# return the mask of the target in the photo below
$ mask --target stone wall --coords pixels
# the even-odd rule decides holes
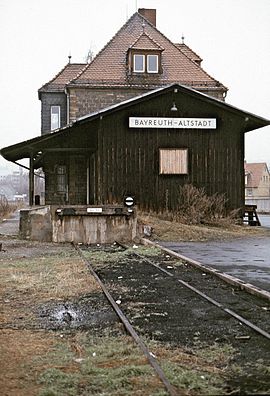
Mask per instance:
[[[148,91],[144,89],[116,89],[105,89],[75,88],[71,88],[70,91],[70,120],[71,122],[82,116],[98,111],[102,109],[131,98],[139,95]]]

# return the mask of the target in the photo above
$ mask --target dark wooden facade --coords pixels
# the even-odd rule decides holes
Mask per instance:
[[[244,202],[244,175],[243,171],[244,155],[244,142],[243,119],[203,102],[200,98],[179,93],[173,98],[171,92],[158,96],[148,101],[142,101],[127,109],[123,108],[116,113],[104,117],[99,121],[98,136],[98,149],[95,155],[95,166],[97,177],[91,178],[94,182],[91,199],[92,203],[110,203],[121,200],[126,193],[134,195],[137,203],[140,207],[157,211],[167,209],[175,209],[178,203],[179,191],[179,186],[186,184],[192,184],[197,187],[204,187],[209,195],[216,193],[225,193],[229,200],[230,207],[235,208],[241,207]],[[179,110],[177,117],[189,117],[216,118],[218,127],[214,130],[186,129],[128,129],[128,118],[133,116],[162,117],[170,117],[173,99]],[[159,175],[159,152],[160,148],[188,148],[188,175]]]
[[[138,97],[77,120],[73,125],[54,133],[36,138],[2,150],[2,155],[11,160],[33,155],[34,167],[43,166],[46,177],[46,204],[62,204],[73,205],[122,203],[125,194],[133,194],[139,208],[157,211],[176,209],[178,202],[179,186],[187,184],[205,188],[206,194],[225,193],[230,210],[244,206],[244,133],[268,125],[269,121],[241,110],[180,85],[172,85]],[[147,117],[210,118],[216,119],[216,129],[189,129],[129,128],[129,117]],[[188,157],[188,174],[160,174],[159,149],[187,149]],[[170,111],[174,102],[178,111]],[[59,174],[58,170],[65,170],[65,175]],[[59,188],[59,181],[65,188]]]

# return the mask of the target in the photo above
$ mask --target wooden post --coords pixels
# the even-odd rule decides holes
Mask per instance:
[[[34,161],[32,153],[29,159],[29,206],[33,206],[34,202]]]

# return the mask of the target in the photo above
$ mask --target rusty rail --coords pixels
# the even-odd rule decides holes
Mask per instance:
[[[141,339],[123,312],[119,307],[98,275],[93,268],[89,261],[84,256],[81,250],[77,245],[73,244],[74,247],[86,264],[91,274],[99,284],[103,292],[126,329],[140,348],[144,354],[148,361],[155,371],[157,375],[163,384],[170,396],[180,395],[169,382],[164,372],[158,363],[145,344]]]

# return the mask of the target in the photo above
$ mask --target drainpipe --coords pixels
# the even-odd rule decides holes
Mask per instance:
[[[70,113],[69,115],[70,107],[70,95],[68,89],[69,88],[65,88],[66,99],[67,107],[67,120],[66,118],[67,125],[69,125],[70,119]]]
[[[29,160],[29,206],[33,206],[34,202],[34,161],[33,154],[31,154]]]

